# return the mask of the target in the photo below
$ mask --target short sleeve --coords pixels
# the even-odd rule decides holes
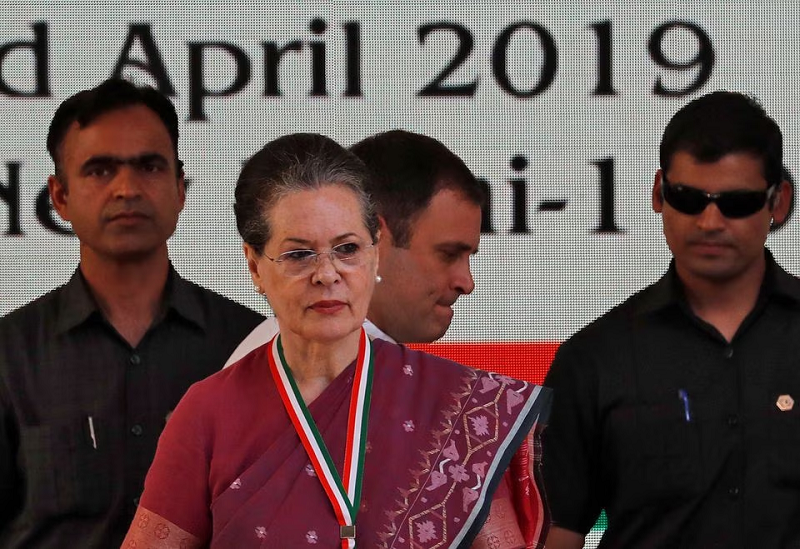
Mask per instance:
[[[590,360],[581,353],[574,341],[568,341],[558,351],[543,385],[553,388],[553,401],[548,426],[542,434],[542,469],[546,496],[549,506],[553,525],[586,535],[593,526],[601,510],[600,497],[601,476],[600,431],[596,415],[597,403],[597,389],[596,374]]]
[[[144,490],[140,502],[140,506],[167,519],[189,533],[203,540],[209,539],[211,534],[210,493],[209,485],[210,449],[210,426],[204,425],[202,412],[214,406],[201,400],[195,386],[189,389],[170,417],[160,438],[154,460],[146,477]]]

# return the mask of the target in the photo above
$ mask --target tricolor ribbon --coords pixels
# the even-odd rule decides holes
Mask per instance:
[[[362,327],[349,410],[343,475],[340,477],[321,435],[302,397],[285,359],[279,333],[270,343],[269,363],[271,372],[286,410],[307,453],[332,506],[340,526],[339,531],[343,549],[355,549],[355,522],[361,499],[362,475],[365,453],[373,371],[371,342]]]

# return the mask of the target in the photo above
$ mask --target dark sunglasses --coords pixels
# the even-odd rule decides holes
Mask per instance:
[[[697,215],[704,211],[707,206],[713,202],[724,216],[728,218],[742,218],[750,216],[761,210],[767,202],[771,200],[778,185],[774,185],[763,191],[740,190],[726,191],[718,193],[709,193],[699,189],[679,184],[671,184],[662,172],[662,181],[661,190],[663,198],[671,207],[680,212],[689,215]]]

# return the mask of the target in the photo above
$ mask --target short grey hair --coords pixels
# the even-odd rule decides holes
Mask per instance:
[[[260,255],[273,233],[268,212],[280,199],[295,192],[318,189],[328,185],[340,186],[350,189],[359,200],[364,224],[373,242],[377,240],[379,224],[374,204],[366,189],[370,172],[358,157],[329,138],[318,134],[297,133],[281,137],[268,143],[248,160],[241,172],[236,185],[234,209],[238,231],[244,241]]]

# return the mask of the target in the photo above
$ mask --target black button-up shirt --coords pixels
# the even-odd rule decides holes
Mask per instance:
[[[130,523],[160,434],[172,409],[191,384],[219,370],[238,343],[263,319],[254,311],[182,279],[171,269],[161,315],[134,349],[105,320],[79,271],[64,285],[0,320],[0,547],[7,548],[119,547]]]
[[[549,426],[543,437],[543,472],[554,525],[586,534],[603,508],[608,514],[608,527],[599,547],[649,548],[762,548],[800,547],[800,281],[779,267],[767,251],[767,270],[757,303],[729,344],[714,327],[695,316],[687,305],[673,266],[660,281],[640,292],[575,335],[560,348],[544,383],[555,390]],[[780,410],[778,400],[787,394],[797,402],[791,409]]]

